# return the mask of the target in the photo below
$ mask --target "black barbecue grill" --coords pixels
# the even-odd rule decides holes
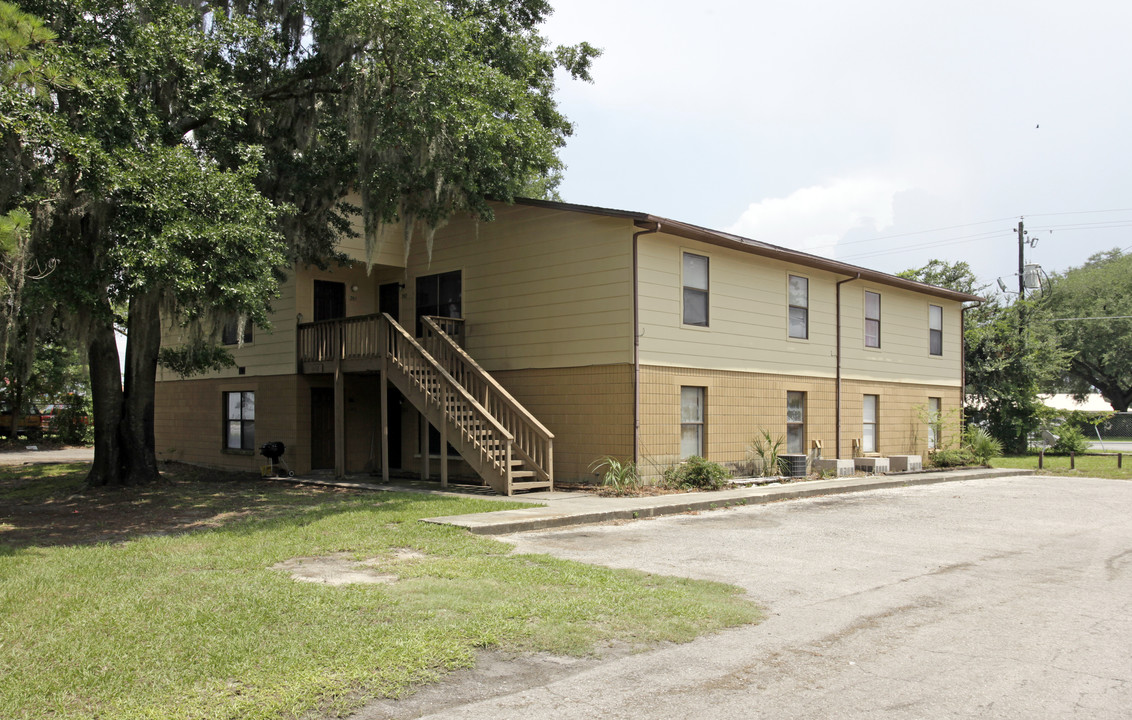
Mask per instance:
[[[278,441],[264,443],[260,448],[260,454],[267,458],[269,463],[266,469],[266,473],[272,476],[276,476],[275,464],[279,464],[288,477],[293,477],[294,473],[290,469],[282,458],[285,451],[285,443]]]

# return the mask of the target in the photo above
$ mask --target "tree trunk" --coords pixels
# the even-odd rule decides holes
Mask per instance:
[[[157,292],[149,291],[132,297],[129,306],[129,326],[126,354],[124,404],[119,428],[122,442],[122,454],[123,484],[136,485],[156,481],[159,475],[155,452],[154,413],[156,370],[161,338],[160,325],[160,297]]]
[[[122,414],[123,398],[119,358],[112,320],[106,319],[92,327],[87,350],[93,407],[94,437],[94,460],[86,481],[91,486],[122,485],[119,434],[119,426]]]

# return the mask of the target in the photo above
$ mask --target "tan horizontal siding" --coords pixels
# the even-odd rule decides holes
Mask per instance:
[[[406,275],[406,291],[401,313],[406,322],[414,316],[416,277],[458,270],[462,272],[463,302],[468,352],[489,371],[528,368],[584,366],[631,362],[632,356],[631,257],[631,226],[626,220],[520,206],[497,205],[495,222],[481,222],[459,217],[437,233],[430,261],[423,240],[414,244]]]
[[[643,363],[767,373],[803,374],[827,378],[836,377],[836,283],[844,277],[662,234],[642,236],[640,251],[641,358]],[[959,304],[896,288],[878,287],[858,281],[842,285],[842,377],[893,382],[904,381],[958,386],[960,382]],[[709,328],[686,326],[682,321],[682,252],[691,252],[709,257]],[[808,339],[788,338],[788,278],[791,274],[809,278]],[[882,293],[882,351],[864,349],[863,293],[866,287]],[[941,358],[928,355],[928,303],[944,308],[944,354]]]

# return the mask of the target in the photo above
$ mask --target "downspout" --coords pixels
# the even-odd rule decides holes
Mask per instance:
[[[855,276],[836,283],[836,375],[835,402],[835,447],[836,459],[841,459],[841,434],[842,424],[841,420],[842,400],[841,386],[842,382],[842,349],[841,286],[846,283],[861,279],[858,272]]]
[[[652,222],[652,228],[633,233],[632,244],[632,296],[633,318],[633,369],[634,409],[633,462],[635,466],[639,465],[641,400],[640,379],[640,337],[639,292],[638,242],[639,235],[658,233],[661,227],[660,222]]]

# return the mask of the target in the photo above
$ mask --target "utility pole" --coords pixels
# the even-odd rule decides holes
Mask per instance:
[[[1023,298],[1025,294],[1024,267],[1024,255],[1025,233],[1023,220],[1020,218],[1017,228],[1018,238],[1018,277],[1019,297]]]

